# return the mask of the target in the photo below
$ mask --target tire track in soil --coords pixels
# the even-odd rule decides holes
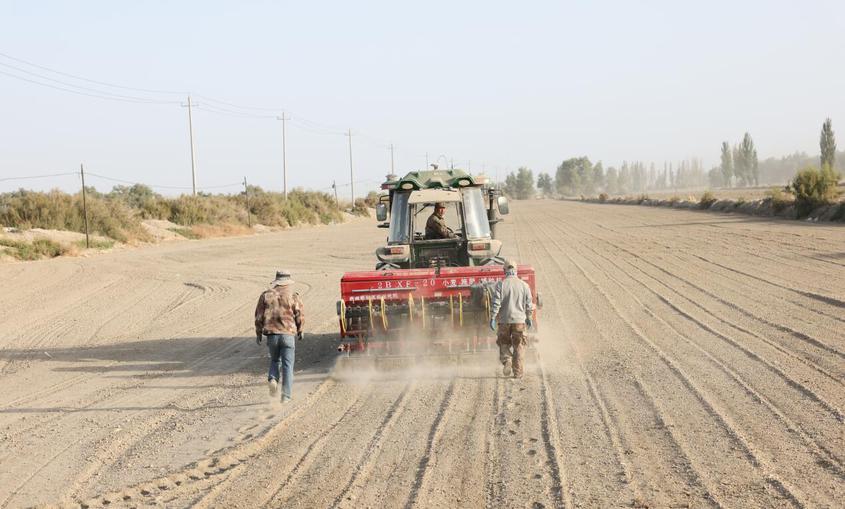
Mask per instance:
[[[451,402],[451,415],[444,424],[442,434],[436,443],[432,453],[436,460],[418,493],[417,499],[422,507],[448,507],[481,506],[486,499],[486,443],[491,414],[493,415],[496,377],[473,371],[464,376],[459,374],[456,389]]]
[[[108,464],[102,461],[102,456],[110,456],[103,451],[109,450],[111,456],[120,458],[119,453],[131,447],[131,443],[115,443],[112,435],[108,433],[90,445],[99,463],[89,462],[87,467],[76,473],[70,484],[71,498],[81,490],[85,482],[91,479],[94,474]],[[21,488],[27,484],[69,450],[91,437],[83,434],[76,439],[70,441],[58,450],[50,450],[51,454],[4,498],[0,502],[1,508],[17,495]],[[135,397],[127,391],[140,389],[146,381],[133,380],[119,387],[107,387],[100,390],[101,396],[82,407],[84,411],[108,400],[118,403],[123,399]],[[127,416],[118,412],[111,416],[111,420],[97,423],[100,427],[111,429],[118,421],[132,421],[133,425],[143,428],[145,423],[160,420],[160,415],[147,416],[144,421],[133,420],[135,417],[146,413],[146,409],[140,409]],[[13,437],[47,426],[54,421],[76,417],[77,411],[69,414],[63,413],[53,413],[53,417],[36,423],[27,429],[6,436]],[[195,368],[215,359],[239,346],[233,343],[222,351],[213,351],[195,361],[191,367]],[[176,401],[183,401],[196,397],[196,393],[172,396],[165,406],[176,405]],[[207,392],[206,401],[214,397]],[[120,395],[114,400],[115,393]]]
[[[504,428],[503,399],[503,379],[497,377],[495,384],[494,402],[489,425],[486,431],[484,457],[486,458],[485,465],[485,506],[489,508],[498,506],[497,502],[502,499],[502,490],[501,486],[502,472],[500,455],[496,443],[496,430]],[[497,478],[501,481],[496,482]]]
[[[612,281],[655,321],[660,323],[703,355],[718,369],[723,372],[745,391],[755,402],[762,404],[780,421],[789,433],[797,434],[812,451],[817,458],[816,464],[822,466],[840,478],[845,480],[845,472],[842,467],[842,460],[832,451],[814,439],[799,425],[788,417],[783,410],[765,396],[753,388],[750,383],[735,371],[708,351],[703,348],[691,338],[667,322],[650,307],[639,299],[627,286],[605,271],[604,276]],[[643,285],[661,301],[667,302],[662,296],[647,286]],[[679,309],[675,308],[681,316],[690,319],[689,315]],[[742,348],[731,340],[730,344]],[[636,281],[628,272],[623,272]],[[752,354],[748,357],[755,358]],[[699,323],[693,319],[694,323]]]
[[[703,261],[705,266],[720,266],[703,258],[696,252],[685,250],[677,250],[674,246],[658,243],[661,247],[669,251],[673,257],[678,258],[678,263],[689,268],[694,260]],[[673,278],[681,279],[691,284],[688,279],[654,264],[634,250],[626,248],[619,244],[614,244],[603,238],[576,228],[579,232],[609,245],[613,248],[621,250],[633,257],[655,266],[656,269],[664,271]],[[834,313],[828,312],[815,306],[810,306],[806,303],[789,299],[779,295],[772,295],[802,310],[811,312],[836,321],[845,322],[845,318],[838,311]],[[732,283],[736,283],[735,276],[737,272],[725,267],[719,267],[734,274],[734,278],[723,275],[718,271],[706,270],[710,276],[718,276]],[[604,225],[597,224],[598,228],[612,233],[618,236],[622,236],[630,243],[630,238]],[[771,306],[771,302],[760,302],[749,295],[741,296],[759,305]],[[719,297],[715,297],[738,310],[747,311],[735,303],[726,301]],[[770,282],[764,278],[754,277],[748,278],[758,282],[762,281]],[[802,336],[804,334],[790,329],[782,329]],[[680,258],[678,251],[686,255],[689,259]],[[760,319],[759,315],[749,314]]]
[[[284,495],[285,490],[292,485],[293,481],[301,476],[314,462],[318,460],[325,446],[336,430],[343,425],[349,419],[354,417],[376,397],[372,392],[363,393],[359,391],[356,397],[339,418],[323,431],[309,444],[304,453],[289,471],[277,490],[273,491],[268,498],[262,497],[252,499],[256,506],[286,507],[288,497]],[[230,496],[228,500],[224,498],[222,503],[218,502],[214,505],[230,506],[235,501]]]
[[[607,405],[596,388],[595,380],[586,368],[583,357],[575,346],[575,342],[568,342],[572,355],[576,359],[577,371],[594,408],[599,409],[599,422],[611,446],[613,457],[624,476],[626,485],[631,487],[630,500],[637,500],[641,498],[634,483],[630,465],[625,460],[624,450],[621,446],[618,429],[614,428],[607,409]],[[550,397],[549,379],[543,366],[542,356],[538,356],[539,372],[542,378],[542,395],[544,404],[543,429],[544,442],[548,452],[554,458],[558,481],[558,487],[552,490],[557,497],[560,506],[573,507],[572,491],[573,487],[568,480],[563,462],[557,451],[562,450],[556,437],[561,432],[556,417],[557,412]],[[557,304],[559,300],[554,284],[546,286],[551,293],[553,301]],[[517,235],[516,244],[521,259],[523,256],[522,243]],[[530,251],[533,259],[539,261],[535,249],[531,246]],[[613,503],[619,503],[618,495]],[[558,313],[556,318],[561,319],[562,315]],[[517,232],[525,229],[517,227]],[[531,226],[531,232],[536,230]],[[545,272],[545,278],[550,277]],[[554,434],[551,430],[558,430]],[[578,303],[583,307],[583,303]]]
[[[616,420],[612,418],[608,403],[602,395],[594,378],[583,368],[584,364],[582,356],[573,345],[573,350],[579,365],[593,405],[600,410],[601,422],[604,432],[612,446],[614,456],[622,471],[624,478],[624,484],[630,487],[631,494],[627,502],[639,507],[650,504],[649,499],[643,495],[638,485],[648,486],[654,475],[644,471],[633,474],[634,466],[624,458],[633,451],[623,443],[622,428]],[[695,471],[687,453],[675,437],[670,435],[670,447],[675,449],[680,458],[688,477],[686,486],[689,491],[694,491],[696,486],[700,486],[705,498],[713,498],[699,473]],[[584,313],[594,323],[600,323],[579,297],[577,303]],[[552,286],[550,290],[555,309],[562,310],[560,299]],[[639,396],[651,401],[651,397],[638,382],[634,387],[640,392]],[[630,429],[627,433],[633,440],[639,432]],[[655,444],[647,441],[648,446],[641,449],[646,450],[653,448]],[[625,408],[621,408],[620,414],[625,415],[631,411]],[[604,333],[599,330],[598,334],[606,340]],[[661,484],[666,484],[667,478],[661,478]],[[660,417],[655,408],[655,413],[659,422]],[[613,504],[621,503],[617,498]],[[616,385],[618,379],[609,385]],[[654,466],[654,460],[648,464]],[[627,404],[632,405],[628,398]]]
[[[762,464],[755,450],[724,412],[720,411],[713,400],[708,398],[695,382],[667,355],[659,347],[646,337],[636,325],[623,317],[615,303],[587,273],[580,265],[571,258],[567,252],[557,245],[558,249],[588,282],[593,289],[603,296],[605,301],[623,321],[628,329],[649,349],[656,355],[700,404],[706,412],[742,451],[750,466],[759,473],[760,478],[775,489],[780,495],[789,499],[798,507],[804,506],[799,500],[805,497],[796,494],[797,490],[776,476],[761,470],[761,466],[767,471],[771,470],[770,466]],[[567,272],[549,249],[544,245],[550,257],[559,267],[560,272],[566,276]],[[550,241],[554,239],[547,232],[546,236]]]
[[[715,261],[703,257],[700,253],[702,245],[691,244],[688,240],[674,236],[670,240],[674,243],[670,246],[664,238],[649,238],[650,244],[659,246],[667,253],[678,258],[683,266],[690,267],[695,263],[701,264],[706,272],[722,277],[731,282],[735,282],[737,275],[744,275],[754,281],[772,284],[777,288],[790,290],[784,293],[815,300],[814,306],[809,306],[805,301],[789,299],[785,296],[777,296],[781,299],[805,310],[838,321],[844,321],[841,313],[837,310],[827,311],[816,306],[830,297],[797,288],[791,288],[782,284],[774,283],[771,278],[763,278],[752,275],[740,269],[728,267]],[[610,233],[617,238],[621,238],[629,243],[638,240],[625,233],[599,222],[592,224],[598,229]],[[741,247],[732,245],[726,252],[736,253]],[[729,276],[722,275],[719,270],[713,270],[714,266],[730,273]],[[735,257],[731,261],[740,264],[745,260]],[[824,280],[826,285],[830,286],[832,274]],[[783,277],[784,271],[782,265],[779,269],[779,275]],[[713,250],[711,244],[706,244],[709,250]],[[836,302],[827,302],[837,308]],[[679,253],[684,255],[690,259],[681,258]],[[804,281],[799,281],[792,284],[799,285]],[[597,237],[593,233],[588,236]],[[760,260],[757,256],[753,260]],[[605,243],[608,240],[601,238]],[[822,299],[814,298],[813,295]]]
[[[133,506],[140,504],[159,505],[162,491],[158,486],[167,486],[166,494],[170,497],[166,504],[177,506],[189,505],[197,507],[208,506],[216,494],[223,492],[244,474],[249,462],[262,454],[286,432],[293,424],[326,396],[331,394],[337,383],[328,377],[300,404],[295,407],[274,426],[268,429],[261,435],[252,436],[251,440],[242,442],[220,451],[214,455],[191,464],[175,472],[122,489],[95,496],[80,502],[81,507],[108,507]]]
[[[613,251],[618,250],[626,253],[634,259],[654,268],[654,269],[699,291],[721,304],[743,315],[750,319],[792,336],[801,341],[842,358],[845,358],[845,354],[834,347],[816,338],[787,326],[766,319],[706,289],[695,283],[652,262],[645,257],[631,250],[597,236],[575,229],[581,233],[608,245]],[[720,316],[720,320],[738,329],[760,338],[777,349],[784,348],[756,333],[750,331]],[[647,276],[654,279],[660,284],[668,287],[667,283],[654,277],[629,261],[625,261],[630,265]],[[800,356],[797,351],[788,355],[794,355],[806,362],[812,363],[817,370],[824,370],[810,359]],[[704,309],[702,305],[692,300],[693,304]],[[600,255],[611,263],[616,264],[604,255]],[[589,248],[594,252],[599,253],[595,249]],[[738,290],[730,289],[733,293]],[[838,377],[832,376],[840,381]]]
[[[575,507],[570,493],[570,484],[561,457],[561,448],[558,438],[560,428],[557,421],[553,403],[550,396],[550,391],[546,373],[541,360],[537,361],[538,374],[541,380],[541,399],[542,403],[541,410],[541,433],[551,469],[553,484],[550,488],[550,498],[555,501],[557,507],[568,509]]]
[[[332,502],[331,507],[344,507],[343,503],[348,500],[353,506],[358,495],[375,467],[377,457],[385,435],[391,432],[397,419],[405,409],[408,401],[409,394],[413,392],[415,385],[412,381],[405,388],[395,402],[387,411],[384,418],[364,451],[364,455],[361,461],[356,464],[352,475],[341,491]]]
[[[137,389],[147,381],[174,376],[174,373],[162,372],[162,373],[150,376],[145,376],[145,380],[140,382],[136,378],[118,385],[113,385],[99,388],[92,394],[84,396],[92,399],[86,403],[74,406],[71,414],[59,412],[50,414],[40,419],[30,419],[25,427],[10,431],[12,424],[8,425],[4,434],[8,439],[17,438],[23,435],[28,434],[39,428],[45,427],[56,421],[68,418],[69,415],[92,409],[98,404],[110,399],[115,394],[128,390]],[[50,395],[55,394],[48,390],[59,386],[65,391],[74,386],[99,377],[110,368],[122,364],[122,360],[115,360],[99,367],[97,371],[81,374],[73,377],[68,381],[61,381],[37,392],[41,395]],[[220,350],[212,350],[198,357],[194,354],[194,359],[181,368],[195,371],[216,357],[227,353],[231,350],[237,349],[239,345],[233,343]],[[223,324],[228,323],[228,318],[242,309],[235,310],[219,316],[210,324]],[[30,402],[39,401],[36,399],[23,397],[18,399],[9,408],[17,408],[24,402]],[[192,328],[190,327],[177,334],[183,334]]]
[[[769,370],[784,380],[787,385],[797,390],[820,405],[835,418],[843,423],[843,413],[833,404],[802,383],[786,374],[782,369],[732,338],[716,330],[677,306],[661,293],[657,292],[641,281],[635,278],[630,272],[623,270],[620,266],[591,248],[587,248],[597,256],[606,260],[615,268],[641,285],[667,306],[677,313],[693,323],[739,350],[747,356],[761,363]],[[630,264],[635,270],[644,274],[691,303],[697,307],[704,309],[701,305],[669,287],[664,283],[634,265]],[[840,385],[843,383],[818,365],[815,369],[831,377]],[[712,315],[715,319],[730,325],[734,325],[723,316]],[[623,284],[616,281],[619,287],[634,298],[636,298]],[[786,353],[795,358],[804,359],[793,353]]]
[[[436,458],[434,453],[435,445],[442,435],[443,431],[443,427],[448,418],[448,414],[451,408],[452,399],[455,391],[456,381],[453,379],[450,383],[444,395],[433,423],[431,427],[426,441],[425,452],[418,465],[415,478],[410,490],[408,498],[404,505],[405,509],[411,509],[416,506],[418,496],[430,474],[430,469],[436,462]]]

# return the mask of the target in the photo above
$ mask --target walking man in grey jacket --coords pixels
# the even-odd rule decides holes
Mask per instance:
[[[529,285],[517,277],[517,264],[510,259],[504,266],[506,277],[497,283],[494,291],[491,312],[490,328],[495,332],[498,324],[497,343],[499,350],[504,376],[512,376],[516,378],[522,378],[524,371],[523,357],[527,340],[526,329],[532,327],[532,320],[534,308],[531,291]]]

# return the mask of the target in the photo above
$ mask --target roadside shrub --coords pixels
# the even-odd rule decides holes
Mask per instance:
[[[174,198],[164,197],[153,192],[149,187],[137,184],[130,187],[116,186],[109,194],[102,194],[91,188],[86,188],[89,226],[90,233],[96,233],[121,242],[151,239],[140,221],[147,219],[167,219],[183,227],[218,225],[230,225],[236,228],[214,230],[238,232],[248,224],[246,202],[244,193],[232,195],[210,195],[201,193],[197,196],[184,195]],[[46,193],[20,190],[15,192],[0,194],[0,224],[21,229],[40,228],[84,232],[85,226],[81,193],[69,194],[55,190]],[[325,193],[297,190],[288,193],[287,200],[281,193],[267,192],[258,187],[250,186],[250,213],[257,222],[269,226],[293,226],[301,224],[324,224],[343,221],[343,216],[333,197]],[[366,205],[357,212],[367,212]]]
[[[68,248],[48,239],[36,239],[31,243],[6,239],[0,239],[0,246],[7,247],[6,251],[19,260],[35,260],[43,258],[52,258],[68,253]]]
[[[704,209],[709,209],[717,200],[716,196],[710,190],[706,190],[702,195],[699,200],[699,208]]]
[[[676,195],[673,195],[673,196],[669,198],[669,203],[673,205],[673,206],[680,201],[680,197]]]
[[[201,238],[197,233],[195,233],[191,227],[177,227],[175,228],[169,228],[169,230],[191,240],[195,240]]]
[[[81,192],[73,195],[54,190],[47,193],[21,190],[0,195],[0,223],[22,229],[39,228],[84,232],[85,226],[83,202]],[[110,199],[92,189],[87,198],[89,229],[90,233],[97,233],[124,242],[135,239],[146,239],[147,235],[140,226],[132,210],[122,202]]]
[[[845,221],[845,202],[841,202],[838,207],[836,213],[832,216],[832,220],[837,221]]]
[[[373,208],[377,205],[379,198],[379,194],[375,191],[370,191],[364,199],[365,203],[368,207]]]
[[[599,202],[604,203],[608,200],[609,196],[606,192],[603,192],[598,195]]]
[[[646,194],[641,194],[636,198],[636,202],[639,204],[641,204],[649,199],[649,196]]]
[[[356,199],[355,203],[350,212],[354,215],[362,217],[369,217],[369,212],[366,200],[360,198]]]
[[[796,205],[799,217],[807,216],[818,206],[834,203],[838,195],[837,185],[840,175],[827,165],[820,170],[812,167],[808,167],[798,172],[792,181],[791,189],[795,196]]]
[[[791,194],[784,193],[784,190],[778,187],[773,187],[765,192],[766,199],[769,200],[772,208],[775,213],[780,213],[792,204],[794,200]]]
[[[113,248],[115,241],[94,239],[90,239],[88,244],[90,249],[97,249],[101,250]],[[86,242],[83,238],[73,243],[77,248],[84,249],[86,248]]]

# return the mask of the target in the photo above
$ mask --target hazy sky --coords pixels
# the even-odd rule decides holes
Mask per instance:
[[[194,117],[199,187],[231,184],[244,178],[266,188],[281,189],[281,123],[273,118],[284,108],[294,118],[287,124],[289,187],[321,188],[349,180],[347,138],[335,133],[352,127],[354,165],[361,190],[374,187],[389,170],[388,144],[394,142],[397,173],[424,168],[426,151],[432,162],[451,158],[458,165],[495,175],[525,165],[536,171],[552,172],[564,158],[585,155],[613,166],[626,159],[662,162],[700,156],[708,167],[717,164],[720,141],[737,139],[750,130],[762,158],[800,150],[817,154],[820,123],[830,115],[845,147],[845,2],[593,1],[571,2],[295,2],[279,1],[201,2],[33,1],[0,1],[0,53],[83,78],[133,88],[175,92],[162,93],[114,88],[45,71],[0,55],[0,178],[70,171],[84,161],[89,172],[162,186],[191,186],[187,112],[179,103],[190,92],[199,104]],[[77,186],[73,176],[45,180],[0,181],[0,190]],[[92,94],[115,94],[165,103],[136,103],[87,97],[12,78],[7,74]],[[270,118],[232,116],[208,107],[245,112]],[[113,184],[92,177],[91,184],[107,191]],[[213,100],[268,109],[240,109]]]

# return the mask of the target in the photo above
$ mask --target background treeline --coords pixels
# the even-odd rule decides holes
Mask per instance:
[[[288,193],[287,199],[280,193],[266,191],[256,186],[249,186],[248,207],[246,193],[165,197],[141,183],[130,186],[115,186],[109,193],[102,193],[91,187],[86,187],[89,231],[122,242],[137,240],[150,240],[140,222],[149,219],[167,220],[187,228],[199,225],[236,225],[261,224],[266,226],[277,227],[338,222],[343,219],[343,204],[338,204],[333,196],[320,192],[297,190]],[[48,192],[22,190],[0,194],[0,225],[22,229],[37,228],[83,232],[85,227],[82,193],[70,194],[55,190]],[[352,210],[354,214],[368,215],[367,205],[374,206],[375,192],[366,199],[359,199]],[[183,235],[190,230],[179,230]]]
[[[837,152],[831,120],[827,119],[823,124],[820,136],[820,156],[813,156],[800,152],[779,158],[771,157],[760,161],[752,136],[746,132],[739,141],[733,144],[727,141],[721,144],[720,165],[705,170],[700,159],[694,158],[677,162],[665,162],[658,167],[654,162],[632,161],[605,168],[601,161],[593,163],[587,156],[566,159],[551,173],[540,172],[535,179],[532,170],[522,167],[507,176],[503,185],[504,192],[515,199],[528,199],[538,194],[544,197],[587,196],[602,193],[617,195],[645,193],[651,191],[683,191],[696,189],[744,187],[765,185],[792,186],[797,175],[815,169],[817,178],[823,181],[837,180],[845,157],[845,152]]]

